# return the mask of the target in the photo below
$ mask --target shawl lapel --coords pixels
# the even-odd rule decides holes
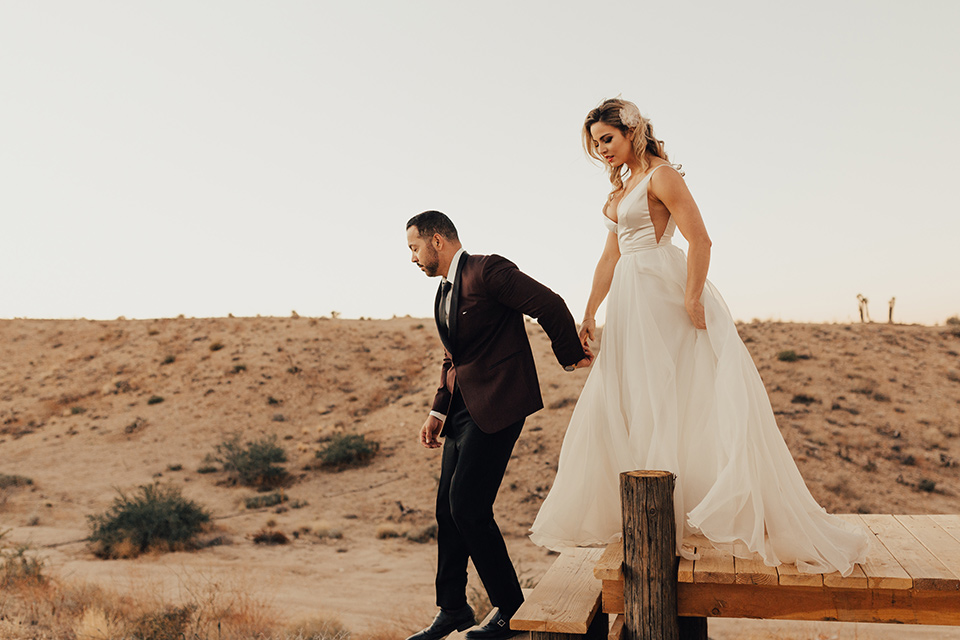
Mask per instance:
[[[451,291],[451,298],[450,311],[448,315],[449,329],[440,322],[440,306],[442,294],[442,282],[438,288],[435,300],[435,320],[442,343],[449,353],[453,354],[455,350],[458,325],[457,319],[459,314],[459,300],[462,282],[462,275],[465,263],[470,255],[463,251],[457,266],[457,271],[453,278],[453,283]]]
[[[459,302],[462,285],[462,276],[466,261],[471,257],[465,250],[461,255],[457,268],[457,272],[454,279],[451,294],[452,294],[449,318],[451,343],[455,346],[456,344],[458,333]]]

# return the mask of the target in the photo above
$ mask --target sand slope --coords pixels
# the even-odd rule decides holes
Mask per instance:
[[[415,440],[434,393],[442,351],[432,320],[401,318],[380,321],[299,318],[295,317],[92,321],[0,320],[0,473],[27,476],[34,485],[0,490],[0,526],[10,538],[42,548],[50,572],[125,588],[148,588],[171,599],[188,586],[211,580],[268,601],[283,618],[337,615],[352,629],[410,631],[432,619],[435,547],[401,538],[378,539],[377,529],[417,530],[431,524],[440,452],[421,449]],[[918,513],[959,512],[960,405],[960,338],[938,326],[743,324],[739,330],[760,369],[785,438],[814,496],[830,511]],[[562,436],[586,372],[566,373],[554,362],[546,335],[532,322],[529,331],[538,363],[546,409],[528,419],[497,503],[498,519],[525,582],[534,583],[552,559],[524,536],[552,480]],[[232,543],[199,551],[108,561],[96,559],[82,541],[88,533],[87,516],[107,509],[118,492],[156,481],[172,484],[213,512],[217,526]],[[298,477],[286,495],[307,504],[301,508],[247,510],[243,501],[255,491],[225,484],[225,473],[197,474],[207,455],[236,431],[249,440],[276,433],[291,460],[286,467]],[[380,453],[369,466],[336,473],[307,468],[321,439],[336,431],[360,433],[380,443]],[[295,538],[288,546],[255,546],[250,537],[269,524]],[[339,528],[342,538],[320,538],[311,531]],[[792,349],[801,359],[783,363],[776,354]]]

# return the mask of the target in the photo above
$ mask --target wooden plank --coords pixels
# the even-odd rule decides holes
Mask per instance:
[[[849,588],[864,589],[868,588],[869,584],[867,577],[861,565],[857,564],[848,576],[843,576],[839,571],[823,574],[823,584],[826,587],[839,588]]]
[[[624,582],[621,580],[602,580],[602,612],[610,614],[619,614],[624,613],[625,609],[624,598]]]
[[[733,584],[736,580],[735,566],[733,556],[723,551],[710,547],[697,548],[700,558],[694,563],[693,582],[700,583]]]
[[[913,581],[913,590],[936,590],[953,591],[960,590],[960,580],[892,515],[865,514],[860,517],[876,535],[879,540],[892,554],[911,577]]]
[[[611,626],[608,636],[608,640],[623,640],[624,636],[624,620],[625,616],[621,613],[615,617]]]
[[[623,580],[623,545],[622,541],[617,541],[607,546],[594,568],[594,575],[597,579],[604,580]]]
[[[563,552],[544,575],[540,582],[510,621],[511,629],[559,633],[586,634],[600,607],[602,583],[593,576],[593,568],[604,551],[598,548],[578,548]]]
[[[797,568],[795,564],[782,564],[777,567],[778,579],[779,585],[783,586],[806,587],[818,588],[823,586],[823,578],[822,574],[815,574],[801,573]]]
[[[742,584],[769,585],[774,585],[778,584],[778,574],[776,568],[765,565],[763,561],[758,557],[748,559],[736,557],[734,558],[735,574],[735,584]]]
[[[678,584],[678,613],[682,616],[753,618],[945,625],[960,626],[960,601],[956,592],[870,589],[846,589],[752,585],[726,585],[708,583]]]
[[[869,588],[880,589],[910,589],[913,585],[912,579],[895,558],[857,514],[843,514],[837,516],[852,524],[865,528],[872,536],[871,545],[864,563],[860,565],[867,579]]]
[[[928,516],[922,515],[899,515],[894,517],[937,558],[958,580],[958,588],[960,588],[960,543],[948,532],[942,528],[932,519]]]
[[[938,514],[929,516],[939,527],[943,529],[958,541],[960,541],[960,515],[948,515]]]

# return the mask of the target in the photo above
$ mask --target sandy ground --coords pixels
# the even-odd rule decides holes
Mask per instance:
[[[205,583],[247,594],[269,604],[283,619],[338,617],[349,629],[407,632],[421,627],[433,617],[434,543],[378,537],[378,531],[415,531],[431,524],[440,453],[419,448],[416,439],[434,392],[442,351],[432,320],[405,318],[377,321],[289,317],[91,321],[0,320],[0,473],[30,477],[32,486],[0,490],[0,529],[10,529],[6,539],[33,544],[56,576],[131,590],[143,589],[173,600]],[[782,432],[814,496],[830,511],[876,513],[957,513],[960,509],[957,462],[960,458],[960,339],[941,327],[914,326],[753,323],[738,327],[766,383]],[[553,359],[546,335],[533,323],[529,324],[546,408],[528,419],[498,498],[497,516],[524,584],[533,585],[553,559],[526,539],[525,533],[553,479],[562,435],[587,372],[564,373]],[[170,483],[210,510],[227,544],[198,551],[107,561],[94,557],[83,539],[89,534],[88,516],[105,511],[118,494],[152,482]],[[216,446],[238,431],[248,441],[275,433],[287,452],[296,481],[285,493],[302,508],[245,509],[243,500],[256,492],[227,483],[224,472],[197,473]],[[893,638],[958,637],[945,630],[861,625],[713,621],[712,638]],[[320,441],[335,431],[359,433],[380,443],[379,455],[367,466],[335,473],[311,468]],[[291,545],[269,547],[253,544],[252,535],[268,526],[291,536]],[[801,359],[782,363],[776,354],[793,349]],[[339,529],[341,538],[318,537],[323,529]],[[920,491],[920,481],[934,482],[934,491]]]

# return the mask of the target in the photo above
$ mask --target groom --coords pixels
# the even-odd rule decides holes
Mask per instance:
[[[462,630],[475,625],[474,613],[466,600],[467,560],[471,558],[492,604],[499,610],[488,624],[465,634],[469,640],[499,640],[519,634],[509,629],[509,620],[523,602],[521,587],[493,513],[493,505],[508,462],[526,417],[543,407],[534,361],[522,315],[535,317],[551,339],[556,359],[568,370],[589,365],[593,355],[582,348],[572,316],[560,296],[523,273],[513,263],[497,255],[471,255],[463,251],[453,222],[443,213],[428,210],[411,218],[405,227],[412,261],[429,277],[442,276],[435,303],[435,317],[445,352],[433,408],[420,431],[420,443],[430,449],[441,448],[440,436],[444,438],[436,511],[438,526],[437,615],[432,625],[407,640],[439,640],[455,630]]]

